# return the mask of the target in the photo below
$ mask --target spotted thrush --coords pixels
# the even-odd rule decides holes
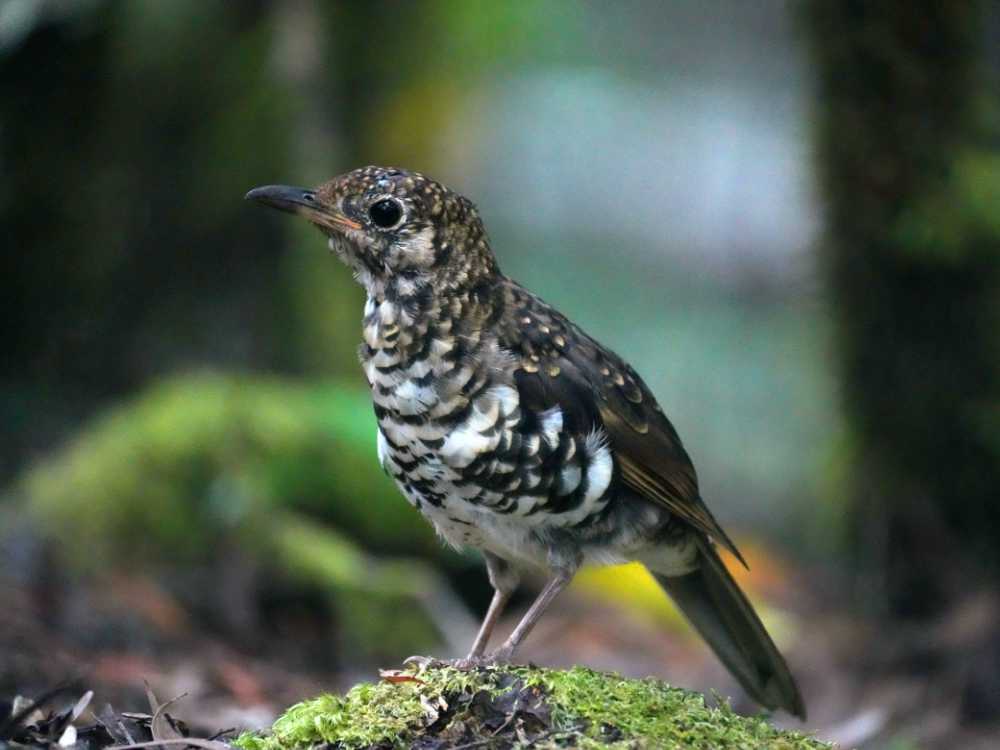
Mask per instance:
[[[559,312],[500,271],[477,210],[469,200],[417,172],[370,166],[340,176],[314,189],[267,185],[250,191],[246,198],[305,217],[327,235],[330,249],[350,268],[366,292],[360,360],[372,392],[376,418],[378,460],[406,497],[450,545],[479,549],[495,594],[465,664],[507,660],[582,564],[644,563],[748,693],[761,704],[805,717],[803,700],[785,662],[748,601],[719,558],[717,544],[744,560],[702,500],[694,467],[673,426],[634,369]],[[485,646],[525,567],[545,570],[550,580],[503,645],[487,654]]]

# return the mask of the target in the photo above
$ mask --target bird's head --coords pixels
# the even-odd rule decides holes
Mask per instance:
[[[354,271],[360,282],[371,290],[391,287],[400,293],[407,294],[429,286],[439,291],[464,288],[477,284],[498,272],[477,209],[469,200],[421,174],[393,168],[369,166],[341,175],[313,189],[274,185],[256,188],[247,193],[246,198],[305,217],[328,236],[330,248]]]

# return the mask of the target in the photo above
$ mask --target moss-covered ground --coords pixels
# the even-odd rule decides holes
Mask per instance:
[[[800,733],[778,730],[761,717],[748,718],[735,713],[726,706],[708,708],[702,695],[678,689],[652,679],[635,680],[578,667],[565,671],[523,667],[486,668],[466,673],[445,667],[392,673],[378,683],[357,685],[344,696],[327,695],[295,705],[276,721],[271,732],[263,735],[244,734],[235,743],[241,750],[304,750],[321,746],[349,750],[365,748],[393,749],[482,748],[672,748],[800,750],[831,747]]]

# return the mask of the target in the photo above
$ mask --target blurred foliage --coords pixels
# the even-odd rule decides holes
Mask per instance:
[[[170,379],[154,386],[141,396],[115,407],[77,435],[63,451],[31,468],[19,485],[33,514],[60,539],[60,546],[84,564],[98,566],[109,560],[200,558],[221,534],[249,534],[252,542],[270,525],[276,511],[294,511],[329,523],[382,552],[439,556],[440,545],[378,467],[373,451],[374,421],[367,392],[335,384],[306,386],[274,379],[201,374]]]
[[[446,569],[462,565],[462,558],[446,552],[378,468],[372,450],[374,427],[368,393],[335,384],[305,386],[276,379],[201,374],[167,380],[135,399],[120,404],[78,434],[64,450],[31,468],[14,488],[38,526],[76,571],[95,573],[132,569],[175,570],[188,566],[219,565],[236,549],[254,563],[295,582],[316,586],[332,595],[346,641],[363,652],[399,656],[448,632],[457,607],[429,560]],[[373,558],[364,548],[376,549],[381,557]]]
[[[257,362],[273,365],[282,361],[279,330],[284,308],[274,286],[281,242],[275,226],[247,223],[240,196],[263,175],[280,175],[287,160],[288,134],[282,124],[294,114],[294,103],[268,71],[272,33],[259,4],[180,2],[81,3],[73,12],[55,13],[55,3],[5,3],[9,21],[18,6],[37,11],[19,44],[0,52],[0,157],[4,178],[0,191],[0,215],[10,244],[0,256],[0,274],[16,281],[3,297],[0,330],[5,349],[0,371],[4,384],[0,404],[6,426],[0,469],[9,475],[23,457],[62,432],[66,422],[89,412],[97,404],[191,360],[229,366]]]
[[[931,266],[957,267],[971,262],[992,260],[989,256],[997,251],[995,244],[1000,235],[1000,214],[996,204],[1000,191],[1000,154],[996,149],[970,148],[957,153],[947,168],[948,178],[930,185],[926,194],[915,196],[914,205],[902,208],[896,227],[889,228],[894,245],[914,262]],[[994,129],[1000,134],[1000,120]],[[988,255],[982,259],[975,255]]]
[[[997,199],[1000,192],[1000,101],[997,71],[988,65],[988,2],[930,2],[917,17],[907,2],[873,6],[818,0],[808,5],[807,23],[818,80],[817,139],[822,185],[829,201],[823,259],[837,324],[838,360],[849,439],[847,480],[852,502],[847,526],[864,579],[867,605],[897,616],[940,613],[956,593],[1000,575],[1000,550],[996,543],[1000,506],[996,502],[1000,390],[1000,227]]]

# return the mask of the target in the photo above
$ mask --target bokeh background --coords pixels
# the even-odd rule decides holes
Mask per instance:
[[[490,592],[478,558],[444,549],[376,467],[371,405],[355,358],[362,294],[310,227],[242,202],[247,188],[274,182],[311,185],[365,163],[390,164],[427,172],[477,201],[503,268],[630,360],[659,397],[697,463],[705,497],[751,560],[743,579],[800,679],[818,736],[865,748],[995,747],[1000,738],[1000,476],[1000,10],[995,2],[657,2],[424,0],[417,2],[6,0],[0,3],[0,274],[0,486],[0,698],[36,694],[75,677],[123,710],[142,700],[144,678],[164,697],[188,692],[177,712],[206,730],[267,724],[285,705],[324,689],[340,689],[414,653],[457,654],[465,648]],[[728,695],[739,710],[755,710],[639,569],[586,572],[531,637],[523,656],[548,665],[588,664]],[[512,607],[508,629],[530,600],[534,580]]]

